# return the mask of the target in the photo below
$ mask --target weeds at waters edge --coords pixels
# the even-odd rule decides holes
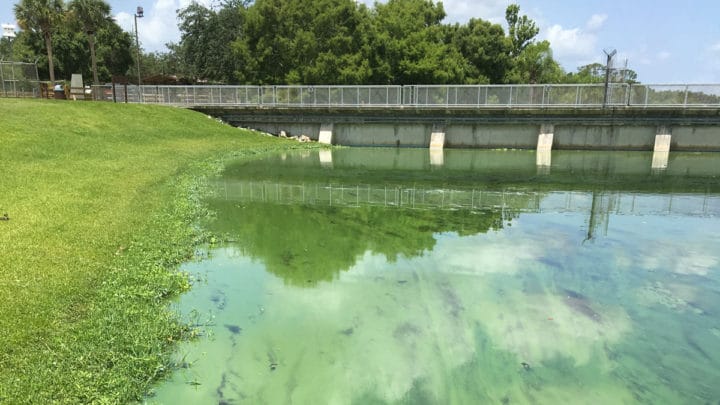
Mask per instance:
[[[243,159],[302,146],[229,129],[190,111],[144,106],[0,100],[4,148],[0,152],[0,204],[13,220],[0,224],[0,330],[0,403],[126,403],[140,400],[154,381],[169,372],[169,356],[177,340],[192,337],[192,331],[169,306],[170,299],[190,287],[188,277],[177,271],[177,264],[191,257],[195,246],[209,237],[195,225],[208,211],[201,205],[202,176],[213,174],[222,165],[206,159],[228,149],[243,151],[236,155]],[[29,124],[33,116],[55,116],[54,126]]]
[[[176,270],[178,265],[192,259],[196,248],[209,242],[214,237],[197,224],[212,214],[202,202],[202,197],[207,191],[207,178],[222,170],[222,160],[214,160],[192,165],[162,187],[161,191],[171,203],[147,221],[145,228],[137,232],[138,237],[117,252],[106,277],[98,287],[97,296],[76,328],[84,332],[74,341],[60,343],[60,352],[46,352],[54,357],[51,363],[55,369],[37,371],[24,382],[31,384],[31,394],[18,402],[35,403],[119,403],[142,399],[153,383],[178,367],[170,360],[176,342],[198,336],[196,326],[181,322],[178,314],[168,306],[169,299],[191,288],[189,275]],[[59,390],[52,392],[37,384],[47,379],[45,372],[62,380],[55,385]],[[276,149],[269,149],[235,154],[231,157],[249,158],[262,156]],[[23,393],[10,391],[4,392],[2,398],[23,398]],[[134,328],[127,325],[137,325],[142,327]],[[38,348],[42,356],[45,350]]]

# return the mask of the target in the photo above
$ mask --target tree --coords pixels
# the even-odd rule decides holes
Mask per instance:
[[[225,1],[218,9],[210,8],[194,2],[185,8],[178,11],[179,25],[181,36],[179,44],[172,47],[189,71],[187,72],[192,78],[229,83],[237,83],[236,72],[240,67],[240,59],[233,52],[233,44],[242,34],[244,28],[247,3],[243,1],[233,0]]]
[[[519,16],[520,7],[516,4],[510,4],[506,10],[506,21],[508,25],[508,34],[512,43],[511,56],[518,56],[532,41],[539,32],[539,29],[534,22],[525,15]]]
[[[63,0],[21,0],[21,2],[15,5],[14,12],[19,25],[22,29],[41,33],[45,44],[48,60],[49,77],[51,82],[55,82],[52,40],[52,35],[57,26],[63,18],[64,8]]]
[[[244,29],[233,45],[236,57],[243,61],[237,75],[242,81],[257,83],[361,84],[368,82],[370,75],[370,48],[366,38],[370,27],[365,6],[357,6],[353,0],[258,0],[248,9]]]
[[[457,48],[445,43],[444,38],[445,31],[440,22],[446,17],[442,3],[435,3],[430,0],[389,0],[386,4],[376,3],[373,24],[375,35],[372,46],[377,54],[380,69],[376,72],[389,76],[384,78],[376,73],[375,77],[378,82],[385,81],[389,84],[409,84],[456,83],[464,81],[465,74],[463,69],[465,62]]]
[[[13,40],[10,38],[0,37],[0,60],[13,60]]]
[[[109,5],[103,0],[72,0],[69,4],[69,9],[74,20],[81,25],[87,37],[90,50],[92,71],[93,75],[93,82],[96,86],[100,84],[98,76],[97,62],[95,44],[95,36],[98,29],[109,21],[111,21],[110,13],[111,9]]]
[[[568,73],[564,80],[567,83],[604,83],[606,71],[606,65],[599,63],[590,64],[578,67],[577,73]],[[610,81],[616,83],[637,83],[637,73],[631,69],[624,68],[622,69],[611,69],[610,76]]]
[[[447,37],[446,42],[455,46],[465,59],[467,65],[465,75],[465,82],[469,84],[478,83],[502,83],[502,82],[511,66],[510,51],[511,44],[500,25],[474,18],[469,20],[467,24],[447,26]]]
[[[96,48],[97,58],[99,62],[98,73],[100,82],[109,82],[113,75],[124,75],[133,65],[134,59],[132,51],[134,43],[133,38],[131,34],[123,30],[118,24],[109,19],[104,25],[99,27],[96,34]],[[85,56],[85,67],[84,72],[87,68],[87,59]]]
[[[98,63],[98,75],[100,82],[110,81],[112,75],[124,75],[133,63],[133,57],[131,51],[133,42],[131,34],[126,32],[113,21],[107,21],[96,31],[96,52]],[[53,34],[53,49],[57,55],[63,55],[56,62],[54,66],[56,78],[69,79],[72,73],[80,73],[85,77],[92,77],[91,57],[87,44],[87,38],[83,32],[78,31],[68,24],[64,24],[57,27]],[[13,43],[13,52],[15,60],[30,62],[38,61],[38,69],[41,77],[48,74],[46,60],[47,56],[44,51],[44,41],[41,33],[29,31],[21,31]]]
[[[444,25],[445,12],[442,3],[431,0],[391,0],[377,3],[371,8],[352,0],[225,0],[213,7],[206,7],[194,1],[178,12],[181,41],[171,48],[187,73],[198,79],[229,83],[240,82],[255,84],[414,84],[509,83],[546,81],[557,82],[563,79],[564,73],[553,59],[548,42],[534,43],[539,31],[535,23],[526,16],[520,16],[518,5],[510,5],[505,12],[509,28],[507,37],[500,25],[474,18],[465,24]],[[153,55],[154,64],[164,72],[164,64],[173,57]]]
[[[553,58],[552,52],[548,41],[543,41],[536,43],[532,43],[525,47],[519,55],[514,60],[514,65],[507,78],[508,83],[536,84],[537,83],[557,83],[561,82],[565,75],[562,69],[559,65]]]

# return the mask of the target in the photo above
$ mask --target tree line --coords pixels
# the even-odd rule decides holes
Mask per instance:
[[[602,82],[605,77],[605,66],[596,64],[580,67],[577,72],[566,73],[554,58],[549,42],[538,40],[539,28],[512,3],[506,10],[507,33],[502,26],[475,17],[462,24],[443,24],[446,14],[442,3],[429,0],[392,0],[369,7],[351,0],[222,0],[211,8],[194,2],[177,12],[181,36],[178,43],[167,44],[167,52],[140,52],[144,83],[305,84],[487,84],[512,83],[583,83]],[[4,58],[39,63],[42,76],[55,80],[55,72],[63,79],[78,71],[96,83],[109,81],[112,75],[135,76],[132,69],[136,52],[131,35],[120,28],[111,18],[109,5],[104,0],[71,0],[66,4],[61,0],[21,0],[15,6],[15,15],[22,30],[9,48],[7,40],[0,44],[0,53]],[[613,75],[613,81],[635,81],[637,76],[630,70],[631,74]]]
[[[40,77],[49,78],[51,82],[55,82],[55,78],[69,79],[72,73],[82,73],[84,77],[92,77],[95,84],[108,81],[112,75],[125,73],[133,64],[131,35],[120,28],[111,17],[111,8],[104,0],[72,0],[66,3],[62,0],[22,0],[14,5],[14,13],[21,30],[14,40],[4,39],[0,47],[0,56],[5,59],[37,63]]]

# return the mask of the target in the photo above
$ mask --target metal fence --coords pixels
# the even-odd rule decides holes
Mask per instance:
[[[351,107],[377,107],[402,105],[402,86],[193,86],[117,85],[113,86],[101,86],[94,94],[102,94],[102,99],[123,102],[135,102],[166,104],[182,106],[195,106],[199,105],[222,106],[234,105],[241,106],[312,107],[332,106]]]
[[[367,108],[378,107],[449,108],[555,108],[644,107],[720,108],[720,84],[696,85],[657,85],[616,83],[606,87],[602,84],[538,85],[418,85],[396,86],[177,86],[134,85],[102,86],[93,93],[105,100],[113,100],[118,102],[153,103],[192,107],[197,106],[256,106],[279,107],[348,107]]]
[[[4,61],[0,61],[0,97],[39,97],[39,84],[37,66],[32,63],[28,63]]]
[[[626,105],[628,86],[623,84],[613,84],[607,88],[607,102],[605,102],[605,85],[497,85],[475,86],[452,86],[442,85],[404,86],[404,104],[416,106],[477,107],[572,107],[577,106],[594,107],[606,105]]]

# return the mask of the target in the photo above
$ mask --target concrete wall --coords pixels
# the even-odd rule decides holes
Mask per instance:
[[[703,126],[675,126],[671,127],[671,142],[670,151],[680,150],[693,151],[701,150],[710,151],[720,151],[720,126],[713,126],[709,125]]]
[[[553,149],[605,149],[628,150],[652,150],[654,145],[657,125],[574,125],[555,125]]]
[[[336,124],[334,127],[333,140],[333,144],[352,146],[384,146],[407,147],[421,147],[425,148],[429,146],[433,125],[431,124],[411,123],[401,124],[369,123],[367,124]]]
[[[619,150],[653,150],[657,129],[657,125],[605,125],[559,124],[554,126],[553,149],[581,150],[586,149]],[[445,148],[483,148],[536,149],[541,124],[451,124],[445,126]],[[433,124],[407,123],[398,124],[376,123],[359,124],[341,123],[334,125],[332,143],[337,145],[358,146],[429,147]],[[671,151],[679,150],[688,151],[720,151],[720,126],[705,125],[707,126],[674,126],[669,128],[672,135]],[[284,130],[288,136],[306,135],[317,142],[321,123],[294,122],[280,123],[246,122],[240,125],[277,135]]]
[[[529,124],[454,124],[446,126],[445,147],[450,148],[487,148],[536,149],[539,125]]]
[[[288,136],[308,135],[312,140],[318,140],[321,124],[333,124],[332,143],[337,145],[362,146],[429,147],[433,128],[444,128],[446,148],[489,148],[536,149],[542,125],[554,127],[552,149],[653,150],[658,128],[662,126],[672,135],[670,151],[720,151],[720,112],[706,111],[645,110],[549,111],[500,110],[484,111],[467,110],[441,111],[381,109],[373,111],[356,110],[348,111],[322,110],[315,111],[295,110],[258,110],[236,111],[219,109],[203,111],[222,118],[234,125],[252,128],[275,134],[285,131]]]

